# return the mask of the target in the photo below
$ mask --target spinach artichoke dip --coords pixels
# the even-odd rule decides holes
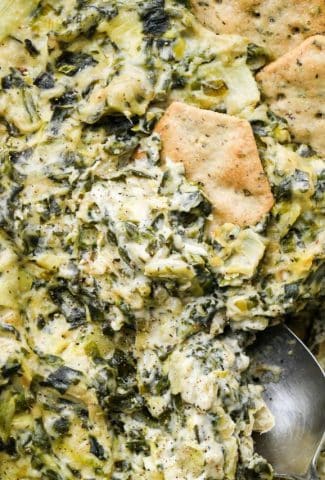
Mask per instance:
[[[263,389],[249,373],[249,359],[245,352],[256,332],[286,316],[324,304],[325,201],[324,120],[324,38],[317,29],[277,56],[237,31],[220,32],[206,29],[191,4],[183,0],[2,0],[0,26],[0,480],[225,480],[273,479],[273,467],[255,452],[251,432],[271,429],[274,421],[262,398]]]

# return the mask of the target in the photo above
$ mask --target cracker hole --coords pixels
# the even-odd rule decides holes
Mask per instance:
[[[291,29],[292,34],[296,34],[301,33],[301,31],[300,27],[296,26],[293,26],[289,29]]]

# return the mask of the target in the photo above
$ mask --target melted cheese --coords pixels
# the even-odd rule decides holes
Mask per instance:
[[[272,426],[272,419],[263,402],[261,386],[249,384],[246,374],[250,362],[237,330],[258,330],[266,327],[269,319],[303,307],[308,299],[316,303],[322,288],[318,270],[324,259],[324,162],[306,146],[290,144],[290,134],[281,119],[273,118],[264,105],[257,107],[261,95],[246,61],[247,40],[235,35],[215,35],[199,25],[181,2],[126,2],[43,0],[27,22],[9,17],[10,36],[0,41],[1,70],[0,239],[0,476],[4,480],[74,480],[130,480],[233,480],[263,474],[265,480],[272,478],[272,467],[253,450],[252,430],[264,431]],[[181,165],[160,162],[160,140],[151,130],[173,98],[251,120],[265,170],[277,201],[268,219],[254,227],[221,226],[212,240],[204,229],[211,209],[199,185],[188,183]],[[140,147],[144,155],[139,158],[133,153]]]

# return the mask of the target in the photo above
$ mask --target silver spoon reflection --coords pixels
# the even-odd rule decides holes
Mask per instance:
[[[317,480],[316,465],[317,457],[320,451],[325,429],[325,376],[321,368],[307,347],[286,327],[282,325],[277,325],[257,334],[257,340],[249,350],[249,354],[252,358],[252,368],[261,371],[266,366],[270,366],[261,377],[265,390],[264,394],[266,403],[275,417],[275,425],[269,432],[262,434],[256,434],[254,438],[257,452],[264,456],[273,466],[277,477],[295,480]]]

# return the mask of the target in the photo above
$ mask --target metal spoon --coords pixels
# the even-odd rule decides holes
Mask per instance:
[[[306,346],[302,343],[290,329],[283,325],[277,325],[258,334],[256,342],[249,349],[249,353],[252,359],[252,368],[256,374],[257,369],[267,372],[260,378],[265,388],[265,400],[275,418],[275,425],[269,432],[255,435],[255,449],[273,465],[277,477],[295,480],[317,480],[316,465],[317,457],[320,452],[325,430],[325,375],[318,363]]]

